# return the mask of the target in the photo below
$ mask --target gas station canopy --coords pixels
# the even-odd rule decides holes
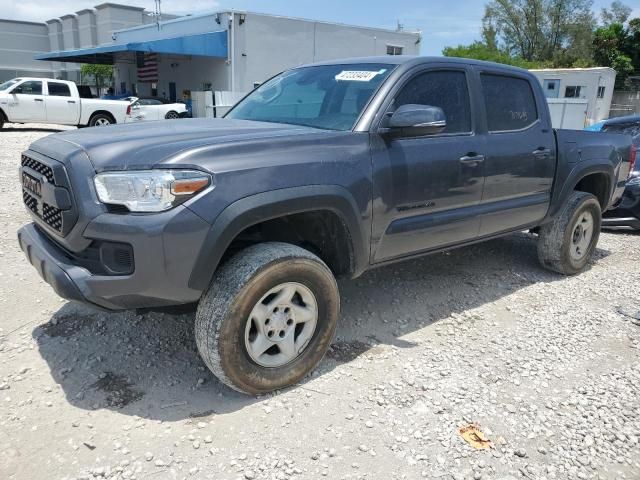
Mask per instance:
[[[154,53],[226,58],[228,50],[227,39],[227,30],[182,36],[178,37],[120,44],[112,44],[80,49],[56,51],[36,56],[37,60],[78,63],[105,64],[113,64],[116,52],[131,52]]]

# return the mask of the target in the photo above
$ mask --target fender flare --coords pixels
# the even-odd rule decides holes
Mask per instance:
[[[357,204],[347,189],[338,185],[311,185],[276,190],[257,194],[240,199],[225,208],[215,220],[205,238],[189,281],[189,287],[203,291],[207,289],[223,255],[233,240],[240,232],[249,227],[265,221],[292,214],[322,210],[328,210],[338,215],[343,222],[348,233],[351,250],[351,276],[358,276],[367,268],[369,255],[368,237],[361,227],[363,223]]]
[[[586,177],[593,174],[603,174],[609,179],[609,183],[606,195],[606,202],[608,206],[615,188],[614,184],[616,176],[613,166],[608,163],[604,164],[600,161],[594,160],[593,162],[576,164],[575,168],[569,172],[562,184],[562,188],[553,197],[550,208],[545,219],[542,223],[552,220],[560,211],[580,181]],[[561,181],[559,178],[555,181]]]

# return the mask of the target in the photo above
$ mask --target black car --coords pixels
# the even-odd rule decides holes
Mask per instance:
[[[631,161],[632,165],[624,193],[622,198],[615,208],[604,213],[603,218],[603,227],[640,230],[640,163],[636,161],[634,167],[634,162],[637,157],[637,152],[640,147],[640,115],[620,117],[609,120],[604,123],[601,130],[602,132],[623,134],[630,135],[632,139]]]

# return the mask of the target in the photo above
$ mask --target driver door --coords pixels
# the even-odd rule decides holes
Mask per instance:
[[[384,118],[389,118],[395,109],[404,104],[430,105],[441,108],[445,114],[447,126],[441,133],[426,136],[402,137],[382,129],[372,135],[374,202],[372,242],[372,263],[377,263],[472,240],[478,236],[480,222],[476,209],[481,199],[483,186],[483,143],[475,134],[474,110],[470,95],[471,73],[466,67],[448,68],[429,68],[410,75],[394,94],[385,109]]]
[[[15,87],[11,91],[8,105],[10,121],[35,123],[40,122],[46,122],[46,114],[45,101],[43,93],[43,82],[38,80],[28,80]]]

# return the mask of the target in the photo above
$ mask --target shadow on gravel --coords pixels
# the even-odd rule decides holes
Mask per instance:
[[[0,133],[11,132],[46,132],[57,133],[63,131],[62,129],[51,128],[47,128],[25,127],[24,128],[18,127],[9,127],[11,128],[4,127],[0,132]]]
[[[69,402],[76,407],[88,410],[107,408],[122,414],[167,421],[206,417],[238,410],[261,399],[241,395],[220,384],[205,366],[198,355],[193,334],[193,314],[174,316],[166,314],[102,313],[76,304],[65,304],[49,322],[34,329],[33,335],[54,379],[62,387]],[[342,318],[334,344],[314,375],[322,375],[361,355],[376,355],[394,348],[414,348],[415,344],[400,337],[448,317],[499,299],[533,283],[551,283],[564,277],[542,269],[537,262],[535,239],[527,234],[516,234],[496,240],[370,271],[355,281],[339,281],[342,298]],[[606,257],[610,252],[598,249],[595,259]]]

